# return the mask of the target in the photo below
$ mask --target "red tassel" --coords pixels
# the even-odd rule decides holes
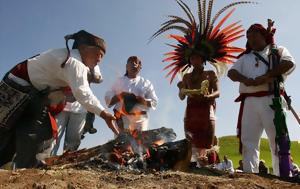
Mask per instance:
[[[56,140],[58,136],[58,128],[57,123],[55,119],[49,111],[48,114],[50,121],[52,129],[52,135]]]

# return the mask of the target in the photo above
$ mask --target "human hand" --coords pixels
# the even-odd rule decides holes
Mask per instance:
[[[110,113],[105,110],[103,110],[100,114],[100,116],[106,123],[109,128],[117,135],[121,132],[120,131],[119,129],[115,124],[116,117]]]
[[[255,82],[254,83],[254,79],[250,78],[248,78],[242,82],[247,86],[254,86]]]
[[[254,86],[256,86],[271,82],[273,81],[273,78],[268,76],[268,74],[264,74],[264,75],[257,77],[254,79]]]
[[[177,87],[180,89],[182,89],[184,86],[182,81],[181,81],[177,83]]]

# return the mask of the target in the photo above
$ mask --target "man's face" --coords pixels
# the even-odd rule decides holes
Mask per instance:
[[[85,46],[80,49],[80,50],[82,58],[84,64],[91,69],[95,67],[98,64],[100,64],[102,59],[104,55],[104,52],[99,48],[97,47]]]
[[[260,32],[256,31],[254,31],[247,33],[247,35],[248,43],[251,48],[252,49],[256,51],[260,51],[264,49],[266,46],[267,45],[266,42],[265,38]]]
[[[197,54],[193,54],[190,58],[190,62],[193,67],[204,67],[203,62],[203,60],[201,56]]]
[[[224,160],[227,161],[228,159],[228,157],[226,156],[224,156]]]
[[[136,75],[140,72],[141,68],[141,64],[139,62],[135,61],[131,61],[126,64],[126,69],[128,73],[128,74],[132,75]]]

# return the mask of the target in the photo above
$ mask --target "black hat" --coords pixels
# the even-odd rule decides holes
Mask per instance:
[[[106,51],[106,45],[105,41],[101,38],[90,33],[85,31],[86,30],[80,30],[79,32],[69,35],[67,35],[65,36],[66,44],[68,51],[68,55],[66,59],[62,64],[61,67],[64,67],[70,55],[70,49],[69,51],[68,41],[71,39],[75,40],[74,41],[72,48],[73,49],[77,49],[79,45],[85,44],[84,45],[92,46],[100,48],[103,52],[104,54]]]
[[[105,54],[106,50],[106,46],[105,41],[101,38],[85,31],[84,30],[80,30],[80,31],[74,34],[73,34],[71,39],[73,39],[75,40],[73,44],[73,49],[77,49],[80,44],[86,44],[84,45],[99,47]]]

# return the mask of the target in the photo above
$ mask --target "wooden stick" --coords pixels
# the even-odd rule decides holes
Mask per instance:
[[[296,119],[299,125],[300,125],[300,118],[298,114],[291,105],[289,108]]]

